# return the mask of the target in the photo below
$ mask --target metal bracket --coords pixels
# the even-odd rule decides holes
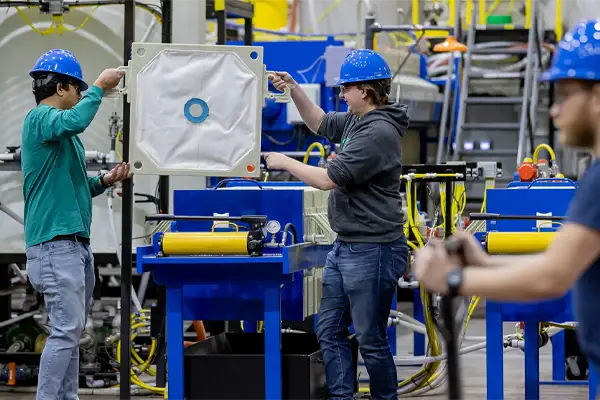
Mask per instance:
[[[273,100],[278,103],[289,103],[291,98],[290,97],[290,88],[286,87],[282,93],[273,93],[268,90],[268,81],[269,83],[268,75],[276,73],[273,71],[267,71],[265,65],[264,67],[263,91],[265,98]]]
[[[129,72],[129,67],[127,66],[120,66],[116,68],[121,71],[125,72],[125,77],[123,77],[123,84],[122,88],[117,86],[116,88],[105,91],[104,97],[109,98],[117,98],[121,96],[129,94],[128,93],[128,87],[125,81],[126,77]]]

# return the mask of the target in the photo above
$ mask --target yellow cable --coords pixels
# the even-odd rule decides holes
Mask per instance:
[[[480,297],[475,296],[471,298],[471,303],[469,307],[468,312],[467,319],[465,325],[465,331],[468,329],[468,325],[472,316],[472,315],[480,301]]]
[[[537,228],[537,232],[541,232],[541,227],[544,225],[549,225],[554,226],[552,225],[557,225],[562,227],[563,225],[562,223],[555,221],[542,221]]]
[[[123,157],[119,150],[120,137],[122,132],[120,131],[118,131],[115,140],[115,149],[116,153],[119,158],[120,161],[123,161]]]
[[[148,373],[150,375],[154,375],[157,373],[150,367],[156,348],[156,340],[153,339],[150,350],[148,359],[144,361],[135,350],[132,345],[131,349],[132,363],[140,369],[137,373],[131,368],[130,379],[131,383],[157,394],[165,395],[167,389],[161,388],[153,387],[143,382],[138,376],[140,374],[144,372]],[[150,319],[143,313],[148,313],[148,310],[142,310],[141,313],[132,314],[131,317],[132,324],[131,329],[134,331],[143,327],[149,328],[149,322],[137,322],[138,319]],[[117,345],[116,358],[117,361],[120,365],[120,356],[121,340],[119,340]],[[137,333],[133,332],[131,336],[132,341],[137,337]]]
[[[487,194],[487,187],[484,187],[484,193],[482,205],[480,211],[480,213],[484,213],[486,208]]]
[[[408,246],[412,248],[413,250],[417,251],[418,249],[418,248],[415,244],[410,241],[407,240],[407,242]]]
[[[307,164],[310,156],[311,151],[315,148],[318,148],[321,154],[322,159],[325,159],[325,150],[324,146],[320,143],[318,142],[314,142],[308,147],[304,157],[303,162],[305,164]]]
[[[316,22],[317,23],[321,22],[321,21],[329,15],[336,7],[344,1],[345,0],[337,0],[329,6],[317,17]],[[309,26],[305,31],[307,33],[311,33],[313,28]]]
[[[259,333],[263,331],[264,327],[264,322],[262,321],[258,321],[257,328],[257,332]],[[244,331],[243,320],[241,320],[240,323],[240,327],[243,333]]]
[[[552,327],[556,327],[569,330],[576,330],[576,327],[571,325],[566,324],[562,324],[551,322],[545,322],[541,324],[547,325]]]
[[[80,4],[70,6],[70,8],[90,7],[94,7],[93,9],[80,25],[72,29],[68,28],[64,26],[64,18],[62,15],[56,16],[52,16],[52,22],[51,26],[43,30],[36,28],[21,9],[22,7],[29,8],[38,8],[35,6],[28,6],[14,7],[14,8],[27,25],[35,32],[43,36],[51,35],[55,33],[60,35],[65,31],[74,32],[83,28],[90,20],[93,13],[103,5],[88,4],[90,5]],[[136,3],[136,6],[141,8],[151,13],[156,18],[159,23],[162,23],[162,18],[153,10],[149,7],[142,4]]]
[[[403,32],[389,32],[388,35],[390,38],[394,43],[394,47],[396,48],[400,48],[404,46],[406,46],[407,47],[416,43],[416,40],[414,39],[409,35]]]
[[[489,11],[486,12],[486,16],[485,17],[493,15],[493,14],[497,8],[500,4],[500,0],[495,0],[493,4],[490,7]]]
[[[421,287],[421,299],[423,303],[426,331],[428,338],[430,338],[428,348],[427,355],[433,356],[437,356],[441,355],[441,347],[437,336],[437,332],[433,326],[432,316],[430,315],[429,298],[426,293]],[[410,383],[420,382],[415,388],[415,390],[431,385],[434,380],[438,378],[441,372],[438,369],[441,362],[430,363],[425,366],[418,372],[402,382],[399,383],[399,388],[403,387]],[[468,328],[468,325],[476,308],[480,301],[480,297],[472,297],[468,308],[468,312],[465,324],[465,332]],[[362,393],[368,393],[369,389],[363,387],[358,390]],[[418,250],[417,246],[411,242],[407,242],[411,248]],[[407,199],[407,202],[411,200]]]
[[[424,246],[423,240],[420,233],[416,227],[416,224],[414,220],[413,212],[413,208],[412,201],[414,201],[411,194],[412,192],[411,187],[412,183],[410,179],[406,183],[406,191],[407,209],[408,225],[418,243],[420,247]]]
[[[154,392],[152,393],[164,394],[165,390],[164,388],[159,388],[150,386],[146,384],[137,377],[137,375],[132,368],[130,371],[130,382],[142,388]],[[121,341],[119,340],[117,347],[117,351],[116,358],[117,361],[120,365],[120,347]],[[136,334],[132,335],[132,339],[136,337]],[[151,358],[149,358],[148,362],[151,362]]]
[[[146,11],[152,15],[157,21],[157,22],[162,24],[162,17],[159,12],[148,6],[147,5],[136,2],[135,6]],[[81,4],[71,5],[68,7],[72,8],[93,7],[97,7],[96,5],[92,4],[79,3]],[[106,5],[102,5],[100,6],[104,6]]]
[[[548,145],[546,144],[541,144],[536,147],[536,148],[533,155],[533,165],[537,164],[538,160],[539,152],[543,149],[544,149],[549,153],[551,161],[556,161],[556,158],[554,150]]]
[[[239,225],[238,225],[235,223],[231,222],[227,222],[228,227],[231,226],[233,226],[236,230],[236,232],[239,232]],[[216,222],[212,224],[211,232],[214,232],[217,225],[223,224],[223,222]]]
[[[26,16],[20,7],[14,7],[17,12],[20,16],[31,29],[35,32],[39,34],[44,36],[46,35],[50,35],[54,33],[56,29],[55,22],[53,21],[52,25],[48,28],[44,30],[37,29],[33,24]]]

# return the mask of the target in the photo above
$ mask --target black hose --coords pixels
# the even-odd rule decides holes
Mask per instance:
[[[291,223],[287,223],[284,227],[283,233],[283,237],[286,238],[288,233],[291,233],[293,240],[292,244],[298,244],[298,241],[297,232],[293,224]],[[284,247],[287,243],[283,243]]]

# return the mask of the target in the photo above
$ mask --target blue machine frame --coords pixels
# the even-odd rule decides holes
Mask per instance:
[[[257,42],[253,44],[264,47],[264,63],[269,71],[287,71],[299,84],[317,84],[321,85],[319,106],[326,112],[336,111],[336,93],[333,87],[327,87],[325,78],[326,62],[324,57],[327,46],[343,46],[344,42],[336,40],[331,36],[324,40],[267,42]],[[316,141],[324,144],[330,144],[328,140],[314,135],[308,135],[299,141],[298,131],[303,127],[287,123],[287,115],[286,104],[277,103],[269,99],[263,109],[262,126],[264,134],[262,140],[261,147],[262,151],[304,151],[312,143]],[[347,111],[346,101],[341,100],[337,103],[339,111]],[[311,163],[316,164],[316,160],[311,160]]]
[[[504,399],[503,372],[503,322],[524,322],[524,343],[538,343],[538,323],[548,321],[561,322],[572,321],[574,318],[570,292],[561,298],[538,302],[509,303],[486,301],[486,350],[487,400],[500,400]],[[555,216],[565,216],[576,189],[576,183],[568,179],[547,179],[543,178],[530,183],[515,181],[508,184],[506,188],[487,189],[486,211],[493,214],[534,216],[540,214]],[[525,346],[525,400],[539,399],[539,384],[572,385],[589,384],[589,400],[596,399],[598,380],[597,372],[590,367],[588,381],[565,381],[565,342],[564,331],[553,336],[552,341],[552,381],[539,381],[539,346]],[[495,231],[508,232],[557,231],[557,224],[544,223],[538,227],[535,220],[502,220],[486,222],[486,231],[474,234],[481,241],[487,232]],[[423,308],[419,295],[419,289],[414,290],[414,315],[417,320],[424,322]],[[425,334],[414,333],[414,355],[423,355],[425,348]]]
[[[169,375],[168,397],[178,399],[184,398],[183,320],[263,320],[265,333],[265,386],[267,399],[281,399],[281,320],[303,320],[302,274],[304,270],[324,265],[331,246],[302,243],[289,245],[276,249],[265,249],[264,256],[161,256],[158,242],[163,233],[157,233],[153,239],[153,245],[137,247],[137,268],[140,273],[152,271],[155,282],[166,287],[167,297],[167,351]],[[282,224],[290,222],[295,226],[298,238],[303,238],[303,191],[296,189],[269,189],[270,184],[259,184],[259,191],[248,187],[231,190],[208,189],[202,190],[174,190],[174,211],[175,215],[206,216],[228,213],[232,216],[253,215],[266,215],[269,220],[279,220]],[[210,231],[213,222],[173,222],[171,230],[181,232]]]
[[[552,372],[553,380],[549,382],[539,382],[539,346],[527,346],[528,343],[538,343],[538,324],[545,321],[566,322],[574,319],[571,303],[571,296],[570,292],[561,298],[538,302],[512,303],[486,301],[486,331],[487,399],[500,400],[504,398],[503,377],[503,322],[508,321],[524,322],[525,358],[525,399],[539,399],[539,384],[582,384],[581,381],[565,381],[564,331],[552,337]],[[576,189],[576,185],[572,180],[540,179],[531,183],[521,182],[512,182],[505,188],[487,189],[486,211],[493,214],[534,216],[539,215],[565,216]],[[502,220],[487,222],[486,231],[516,232],[557,231],[558,225],[546,223],[538,226],[535,220]],[[595,398],[597,379],[590,367],[589,392],[590,400]],[[476,234],[480,239],[482,234]]]

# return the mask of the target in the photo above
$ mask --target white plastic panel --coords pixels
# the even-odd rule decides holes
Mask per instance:
[[[319,84],[299,84],[300,87],[302,87],[305,93],[312,102],[320,107],[321,101],[321,91],[320,93],[321,85]],[[294,102],[289,102],[286,106],[286,119],[288,124],[303,124],[304,122]]]
[[[130,147],[130,163],[135,174],[259,177],[261,124],[261,115],[265,97],[275,97],[276,101],[289,102],[289,92],[278,97],[267,92],[267,75],[263,61],[263,48],[255,46],[232,46],[142,43],[134,43],[124,90],[131,104]]]

